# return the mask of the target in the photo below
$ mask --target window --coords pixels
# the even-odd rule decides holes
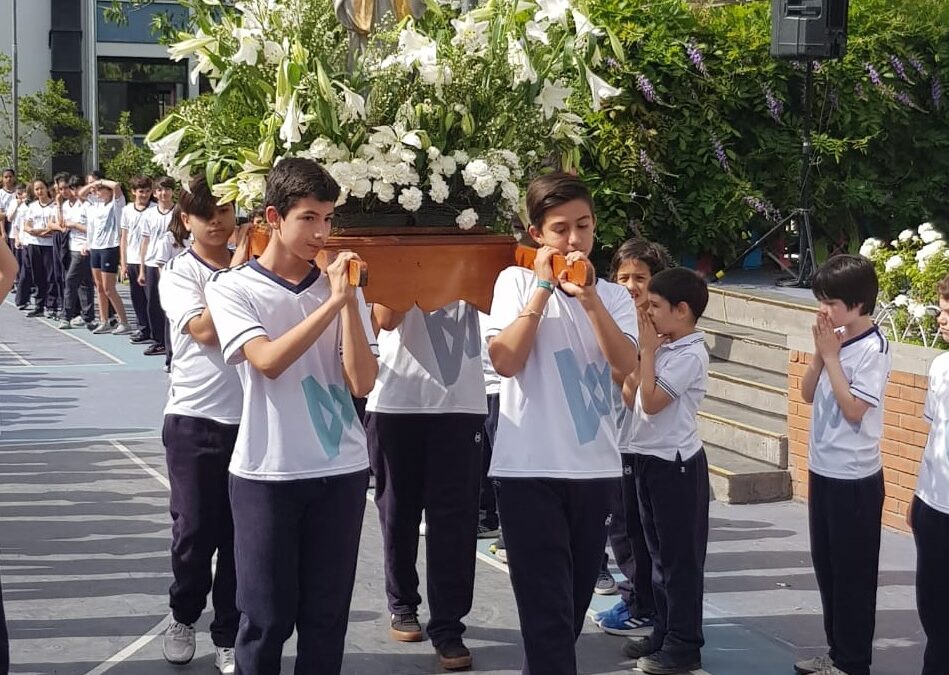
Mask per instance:
[[[176,63],[166,59],[152,59],[100,57],[98,61],[98,126],[101,134],[115,134],[120,114],[124,111],[129,111],[134,132],[143,135],[168,112],[187,97],[188,79],[187,62]]]
[[[175,25],[186,28],[188,20],[188,9],[176,3],[156,2],[127,12],[128,20],[127,25],[121,25],[107,21],[103,13],[105,8],[111,5],[111,0],[97,0],[97,41],[102,42],[149,44],[158,44],[158,35],[152,31],[152,21],[157,15],[164,14],[169,15]]]

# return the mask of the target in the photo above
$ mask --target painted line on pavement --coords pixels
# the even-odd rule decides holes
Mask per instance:
[[[170,491],[170,483],[167,478],[154,468],[139,457],[131,450],[121,442],[114,440],[108,442],[130,460],[155,479],[163,486]]]
[[[9,354],[21,364],[17,366],[5,368],[5,370],[9,370],[10,368],[25,367],[34,367],[32,363],[22,356],[8,345],[0,341],[0,350]]]
[[[109,359],[119,365],[127,365],[126,363],[109,352],[86,340],[75,334],[73,329],[65,330],[61,330],[49,321],[41,318],[40,323],[48,327],[53,330],[58,334],[72,339],[86,346]]]
[[[132,441],[161,440],[161,436],[154,435],[142,436],[126,435],[120,438],[108,437],[94,437],[86,436],[46,439],[10,438],[0,437],[0,447],[6,448],[17,447],[22,447],[28,449],[41,445],[57,445],[67,443],[76,443],[91,444],[110,443],[121,440]],[[10,433],[8,429],[7,434]]]
[[[128,659],[150,643],[156,638],[161,635],[169,620],[166,616],[150,630],[128,646],[113,655],[96,667],[84,674],[86,675],[102,675]]]

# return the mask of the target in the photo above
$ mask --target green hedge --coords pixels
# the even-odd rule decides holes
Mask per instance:
[[[608,248],[628,237],[634,226],[679,254],[707,253],[726,259],[742,249],[750,232],[759,232],[798,204],[803,64],[770,58],[770,1],[760,0],[717,7],[701,7],[677,0],[599,0],[588,4],[595,20],[613,28],[627,52],[624,62],[608,61],[613,80],[623,83],[626,91],[616,107],[592,120],[595,133],[584,160],[583,175],[595,188],[602,226],[600,243]],[[943,223],[949,211],[949,94],[942,94],[942,83],[949,81],[949,0],[914,0],[897,4],[889,0],[851,0],[848,52],[844,60],[818,63],[815,78],[815,165],[812,170],[816,223],[822,252],[844,246],[854,250],[865,235],[890,239],[894,233],[925,220]]]

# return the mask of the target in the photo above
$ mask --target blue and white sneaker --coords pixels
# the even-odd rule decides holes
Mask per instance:
[[[654,622],[651,617],[635,618],[631,616],[625,602],[620,601],[609,610],[597,614],[594,618],[594,623],[608,634],[620,636],[630,636],[639,635],[643,629],[652,629]]]

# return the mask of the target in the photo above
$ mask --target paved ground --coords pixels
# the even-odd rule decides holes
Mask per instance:
[[[8,304],[0,307],[0,560],[12,646],[13,674],[152,675],[214,672],[206,618],[200,626],[198,657],[184,669],[164,664],[156,638],[167,615],[169,523],[163,453],[158,434],[167,382],[159,357],[146,358],[124,338],[91,335],[86,330],[59,332],[48,321],[28,319]],[[706,648],[703,653],[705,673],[712,675],[767,675],[790,672],[794,656],[819,654],[823,645],[819,600],[807,550],[805,507],[792,503],[740,507],[713,504],[706,582]],[[366,511],[355,596],[353,600],[344,672],[355,674],[439,673],[429,644],[399,645],[387,641],[379,528],[373,507]],[[886,531],[882,551],[874,675],[909,675],[920,671],[922,637],[914,604],[914,548],[910,537]],[[479,556],[475,601],[467,635],[478,671],[501,674],[519,673],[521,655],[516,611],[505,569],[484,551]],[[620,653],[621,639],[601,634],[590,624],[578,644],[582,674],[629,673]],[[611,605],[615,598],[594,598],[595,611]],[[283,672],[292,672],[292,641],[288,646]]]

